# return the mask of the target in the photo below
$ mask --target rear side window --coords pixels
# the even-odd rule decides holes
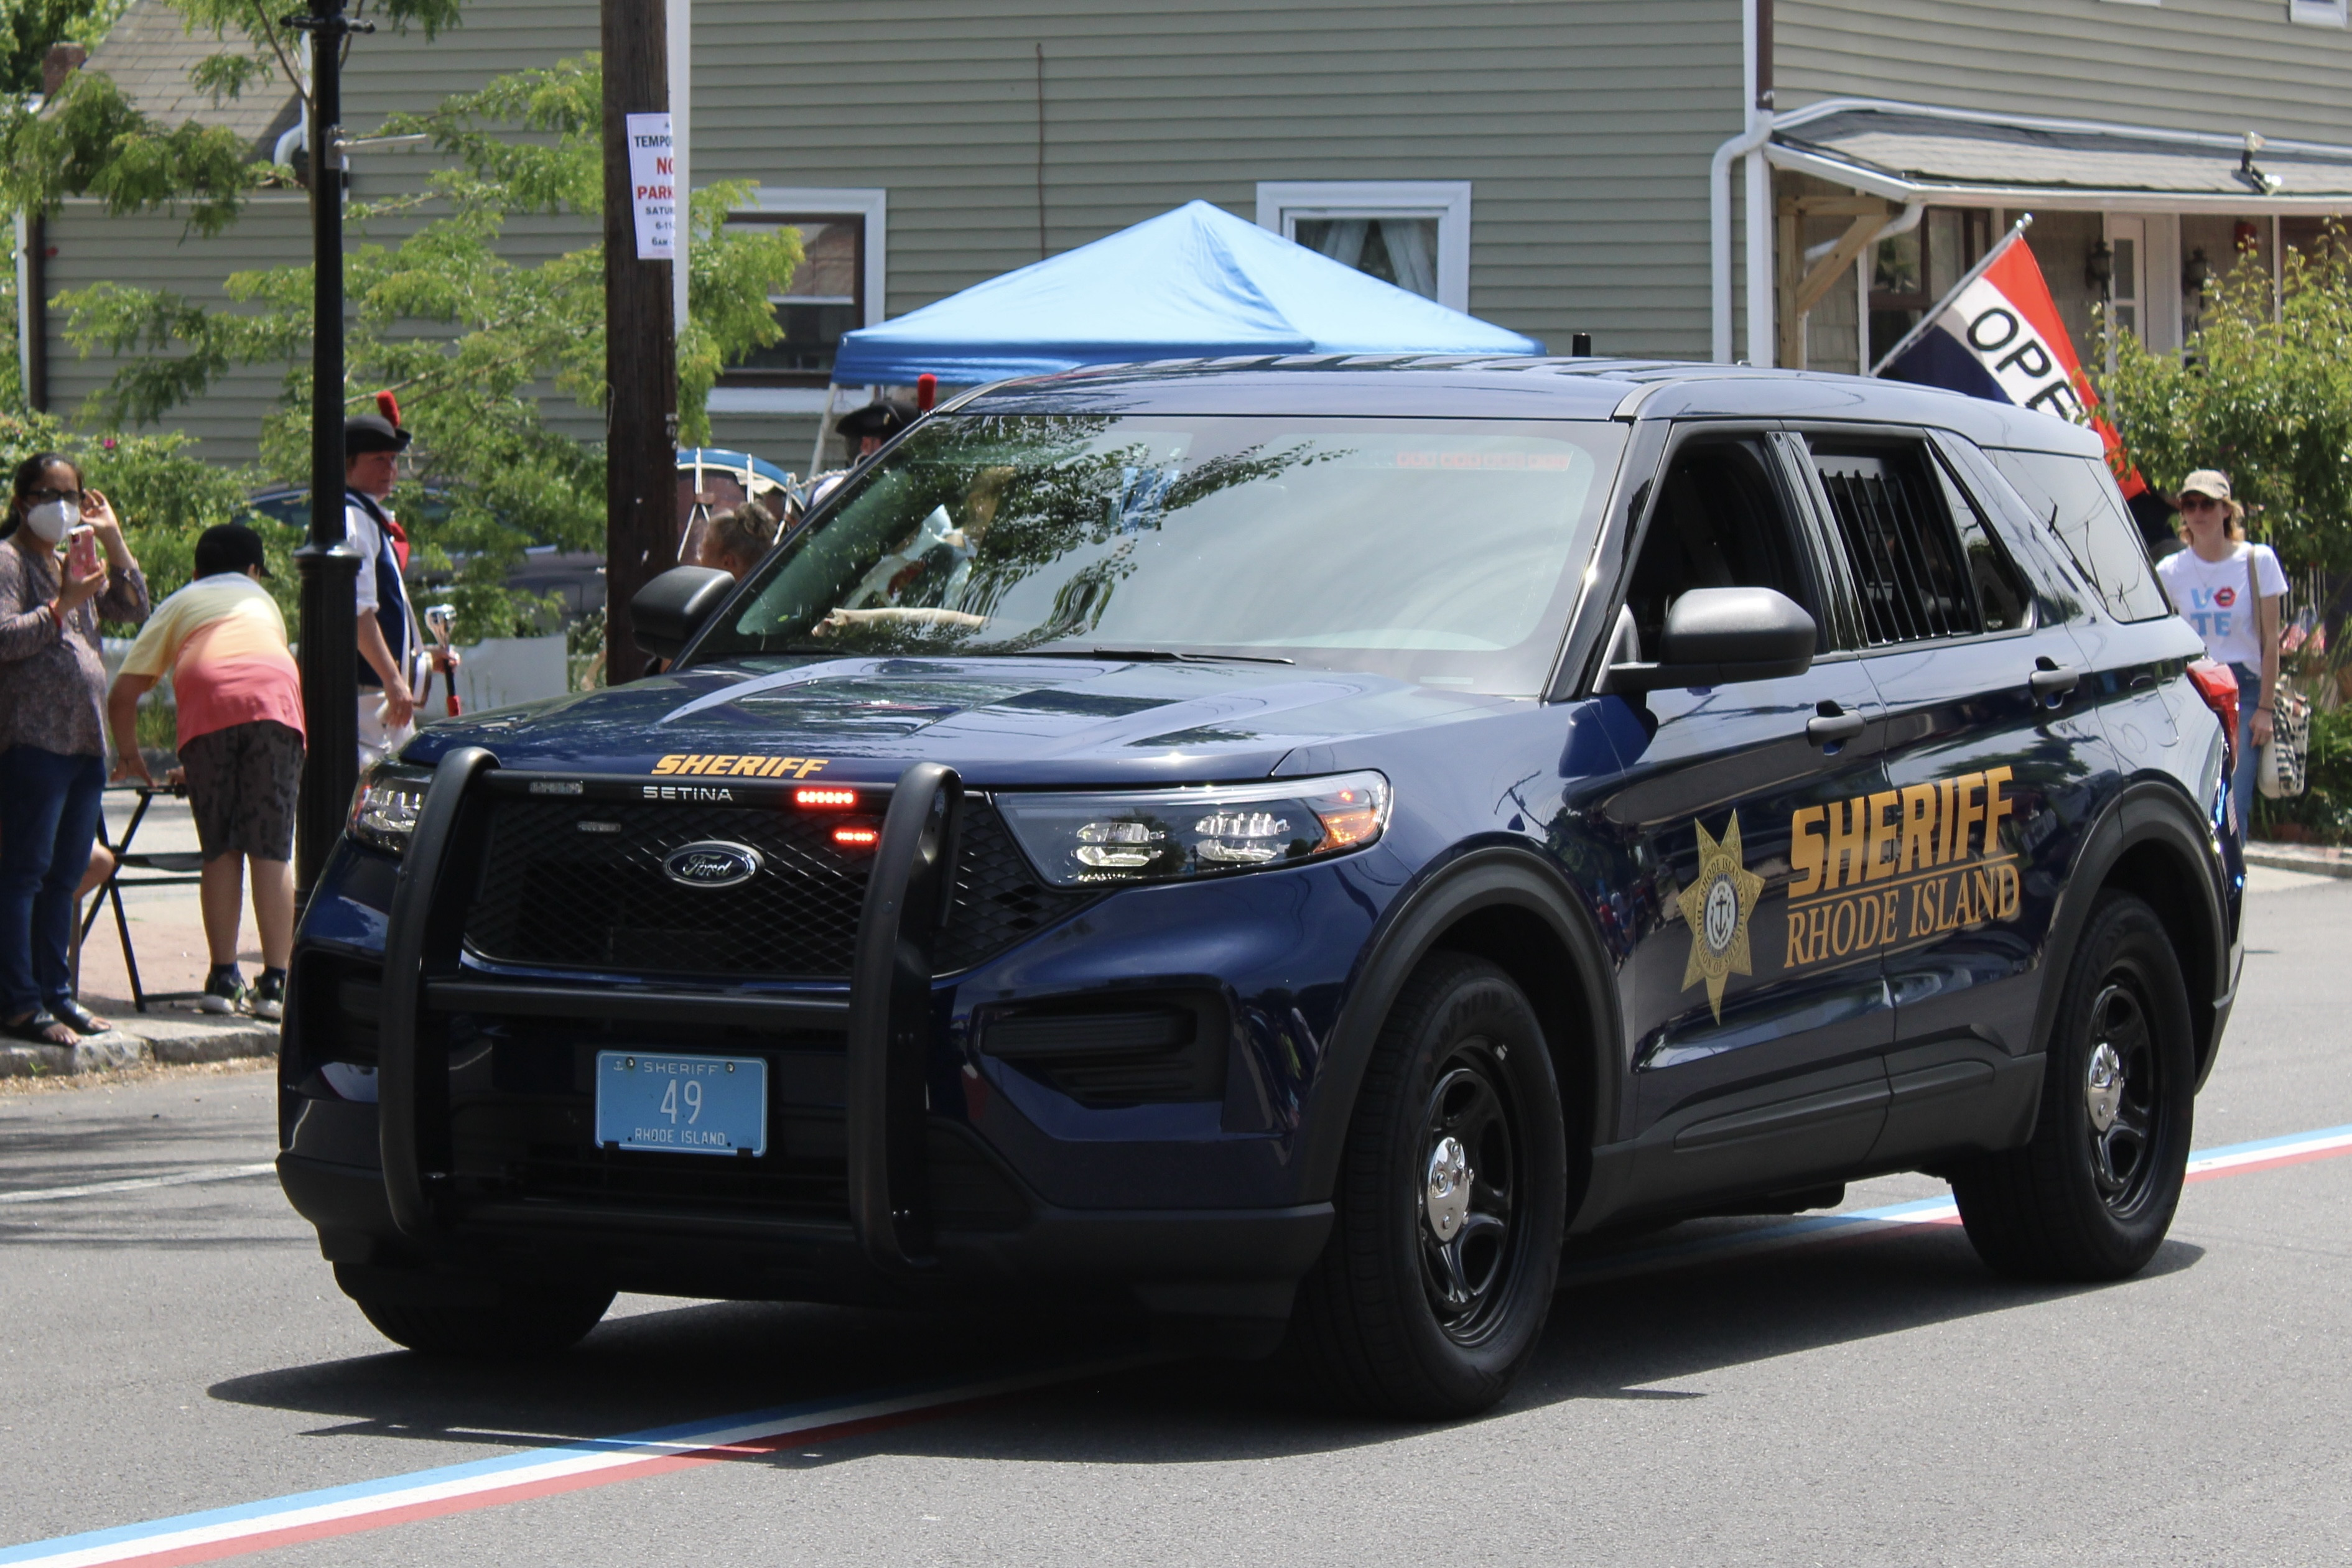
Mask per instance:
[[[2095,458],[2034,452],[1991,449],[1985,454],[2050,529],[2085,580],[2093,586],[2108,613],[2120,622],[2147,621],[2169,614],[2172,611],[2152,568],[2142,536],[2104,463]]]
[[[1954,489],[1920,443],[1853,444],[1813,442],[1811,451],[1854,580],[1865,643],[1875,646],[2014,630],[2024,625],[2030,601],[2017,573],[1966,498]]]

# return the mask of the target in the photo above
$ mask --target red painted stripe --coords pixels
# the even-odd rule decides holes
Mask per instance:
[[[2250,1161],[2191,1173],[2185,1178],[2189,1183],[2352,1155],[2352,1145],[2288,1153],[2279,1156]]]
[[[805,1443],[842,1439],[980,1408],[1005,1396],[993,1396],[793,1431],[690,1453],[656,1456],[625,1464],[350,1517],[115,1560],[116,1563],[142,1568],[173,1568],[249,1554],[278,1547],[361,1533],[396,1525],[652,1477],[715,1463],[764,1458],[782,1449]]]

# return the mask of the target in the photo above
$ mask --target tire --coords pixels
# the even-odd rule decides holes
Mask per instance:
[[[2050,1040],[2036,1132],[2024,1146],[1972,1161],[1953,1175],[1953,1187],[1968,1236],[1983,1261],[2002,1274],[2042,1281],[2097,1281],[2128,1278],[2147,1264],[2165,1238],[2180,1196],[2192,1131],[2194,1071],[2189,1007],[2178,957],[2152,908],[2134,895],[2109,891],[2094,906],[2071,964]]]
[[[478,1301],[462,1303],[413,1299],[411,1292],[359,1288],[339,1277],[339,1282],[378,1332],[402,1346],[424,1354],[468,1359],[516,1359],[550,1355],[572,1347],[597,1325],[614,1300],[614,1291],[591,1287],[505,1285]]]
[[[1566,1155],[1559,1093],[1540,1025],[1521,989],[1495,965],[1460,955],[1437,954],[1404,986],[1379,1037],[1352,1113],[1339,1177],[1334,1229],[1323,1253],[1302,1283],[1290,1333],[1293,1356],[1327,1398],[1346,1410],[1439,1420],[1471,1416],[1498,1402],[1536,1348],[1552,1301],[1566,1218]]]

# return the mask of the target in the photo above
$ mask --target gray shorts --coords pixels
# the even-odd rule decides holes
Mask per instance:
[[[256,720],[194,737],[179,749],[203,858],[209,860],[232,852],[268,862],[291,860],[297,800],[305,747],[299,732],[270,720]]]

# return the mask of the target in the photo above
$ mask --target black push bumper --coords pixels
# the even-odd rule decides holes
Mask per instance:
[[[961,785],[950,769],[917,763],[892,788],[864,898],[846,1000],[729,990],[517,981],[465,967],[460,958],[471,869],[483,863],[494,801],[552,779],[500,768],[489,752],[468,747],[441,760],[400,872],[386,931],[378,1042],[377,1170],[286,1153],[278,1166],[293,1207],[319,1228],[326,1255],[343,1270],[395,1270],[415,1279],[572,1277],[664,1294],[897,1301],[975,1288],[1117,1286],[1157,1311],[1228,1318],[1277,1318],[1286,1313],[1292,1285],[1318,1254],[1331,1222],[1330,1205],[1216,1211],[1073,1210],[1031,1202],[1020,1225],[970,1230],[936,1224],[928,1186],[933,950],[951,891]],[[713,1211],[614,1196],[587,1200],[484,1198],[454,1179],[449,1052],[433,1047],[457,1015],[514,1020],[619,1019],[841,1036],[846,1216]]]

